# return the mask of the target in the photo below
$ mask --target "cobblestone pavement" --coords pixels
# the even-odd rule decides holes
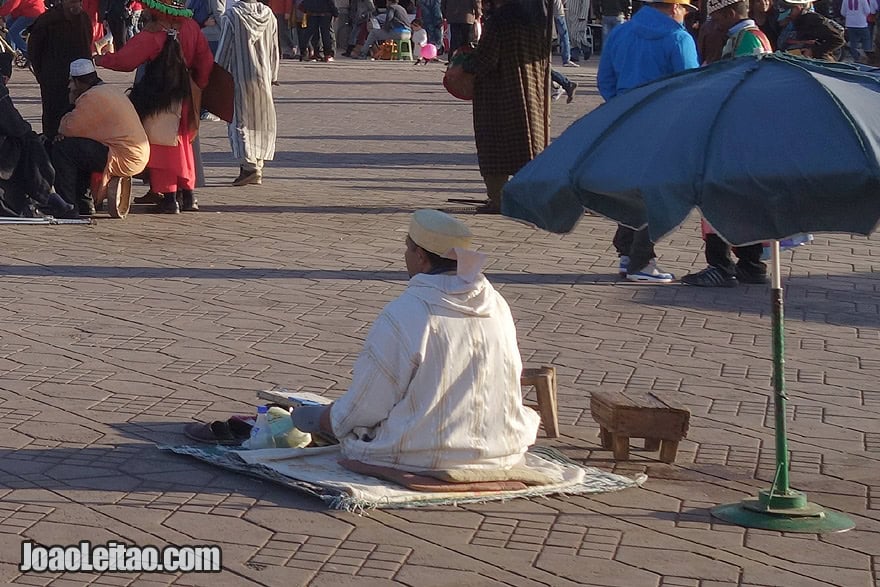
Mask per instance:
[[[447,197],[481,197],[468,104],[449,98],[440,85],[442,66],[345,61],[332,64],[283,63],[277,97],[280,125],[278,152],[260,187],[227,188],[237,173],[221,123],[203,126],[203,147],[209,186],[199,192],[203,212],[174,217],[134,214],[122,222],[100,217],[94,226],[0,226],[0,583],[15,585],[216,585],[409,586],[576,585],[633,587],[866,586],[880,582],[880,322],[876,239],[820,235],[814,244],[784,255],[787,303],[787,373],[791,398],[792,483],[817,503],[844,511],[856,521],[856,530],[836,535],[789,535],[726,525],[710,519],[707,508],[754,494],[772,482],[774,457],[770,384],[769,289],[757,285],[721,290],[619,284],[609,221],[587,216],[571,236],[550,235],[499,217],[466,216],[492,262],[487,273],[507,297],[517,318],[524,364],[554,364],[559,371],[561,439],[539,441],[583,462],[622,473],[647,472],[645,487],[618,493],[354,514],[330,511],[315,499],[156,450],[155,443],[183,443],[182,425],[254,410],[254,390],[280,385],[337,396],[345,390],[357,352],[377,311],[404,288],[403,239],[409,212],[420,207],[445,206]],[[24,539],[50,544],[116,540],[144,545],[209,543],[223,546],[222,575],[22,574],[17,568]],[[636,451],[631,462],[617,463],[597,444],[597,428],[587,409],[591,391],[624,389],[673,391],[692,411],[691,429],[674,465],[660,464],[655,453]],[[694,218],[658,246],[664,267],[680,275],[703,266],[698,224]],[[555,133],[598,104],[594,61],[572,74],[582,85],[574,104],[554,103]],[[18,105],[34,121],[40,112],[37,89],[19,74],[10,87]]]

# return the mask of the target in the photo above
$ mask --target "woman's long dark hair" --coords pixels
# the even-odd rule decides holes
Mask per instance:
[[[143,77],[133,85],[128,96],[142,120],[152,115],[165,111],[171,111],[176,104],[191,97],[190,75],[186,65],[176,31],[169,31],[162,49],[157,57],[146,64]]]

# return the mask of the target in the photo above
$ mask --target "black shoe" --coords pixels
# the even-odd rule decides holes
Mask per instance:
[[[154,210],[156,213],[171,214],[180,214],[180,208],[176,197],[176,193],[171,192],[163,194],[163,200],[157,204]]]
[[[703,287],[737,287],[737,278],[723,270],[716,267],[711,266],[697,273],[686,275],[680,279],[681,283],[692,286]]]
[[[48,214],[56,218],[69,219],[74,219],[79,217],[76,206],[67,202],[58,194],[53,192],[48,195],[48,204],[46,208],[40,211],[46,214]]]
[[[757,272],[746,270],[737,265],[736,272],[736,278],[740,283],[749,284],[768,284],[770,280],[768,274],[765,272]]]
[[[79,215],[84,216],[91,216],[96,214],[96,210],[94,204],[92,200],[80,202],[79,207]]]
[[[578,86],[578,82],[571,82],[567,90],[566,91],[567,99],[566,103],[571,103],[573,100]]]
[[[260,171],[255,170],[251,171],[245,171],[244,168],[240,168],[240,175],[233,181],[232,186],[261,185],[262,176]]]
[[[134,197],[134,204],[159,204],[162,200],[162,195],[156,192],[148,191],[144,196]]]
[[[198,201],[193,191],[191,190],[181,190],[178,192],[180,195],[180,210],[189,212],[199,211]]]

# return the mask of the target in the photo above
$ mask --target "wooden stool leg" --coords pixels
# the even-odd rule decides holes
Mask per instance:
[[[535,373],[531,370],[523,376],[521,381],[523,385],[534,385],[536,389],[536,394],[539,412],[547,437],[554,438],[559,438],[558,420],[557,393],[554,368],[542,368],[540,373]]]
[[[613,441],[611,432],[604,428],[600,428],[600,434],[599,432],[601,446],[605,449],[611,449]]]
[[[659,439],[651,438],[645,438],[644,443],[644,447],[646,451],[658,451],[661,447],[661,442]]]
[[[613,435],[613,455],[616,461],[627,461],[629,457],[629,437],[623,436]]]
[[[676,457],[679,441],[667,440],[663,440],[660,449],[660,460],[665,463],[673,463]]]

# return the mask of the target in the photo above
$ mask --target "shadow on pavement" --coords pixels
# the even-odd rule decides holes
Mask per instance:
[[[450,166],[476,166],[476,153],[429,153],[395,152],[376,153],[342,152],[327,153],[296,151],[277,151],[270,170],[284,167],[333,169],[344,168],[355,168],[359,169],[375,167],[387,168],[419,166],[425,167]],[[203,164],[207,167],[228,167],[233,160],[228,153],[202,153]]]
[[[406,271],[295,269],[257,268],[138,267],[83,266],[68,265],[0,265],[0,275],[27,277],[49,277],[161,279],[176,278],[199,279],[281,279],[336,280],[409,281]],[[498,284],[512,284],[613,285],[621,282],[616,274],[595,274],[515,273],[496,273],[489,271],[487,276],[491,282]]]
[[[181,433],[185,422],[157,422],[109,424],[125,437],[138,441],[76,447],[0,449],[0,465],[4,487],[12,489],[39,489],[60,491],[94,491],[94,503],[111,502],[115,504],[171,510],[185,505],[176,494],[238,494],[301,510],[326,511],[326,506],[318,499],[282,486],[221,469],[195,459],[160,450],[156,446],[193,444]],[[120,502],[118,495],[108,495],[103,492],[135,493],[132,503],[126,503],[125,496]]]
[[[367,206],[362,207],[346,206],[298,206],[265,204],[259,205],[232,204],[226,205],[208,204],[200,205],[200,210],[204,212],[249,213],[295,213],[318,214],[378,214],[411,213],[418,209],[414,207],[380,206],[373,207]]]
[[[785,318],[789,320],[866,328],[880,328],[880,315],[877,311],[877,290],[880,286],[880,275],[873,273],[852,273],[843,275],[795,276],[783,280]],[[641,287],[631,299],[639,304],[692,309],[696,310],[759,315],[770,319],[770,286],[741,285],[733,288],[665,287]]]
[[[397,134],[399,135],[349,135],[289,136],[283,136],[279,135],[276,139],[283,139],[309,141],[334,141],[338,140],[345,141],[395,141],[414,142],[413,136]],[[461,142],[472,143],[474,139],[473,135],[432,135],[430,136],[418,137],[417,143],[434,142]]]

